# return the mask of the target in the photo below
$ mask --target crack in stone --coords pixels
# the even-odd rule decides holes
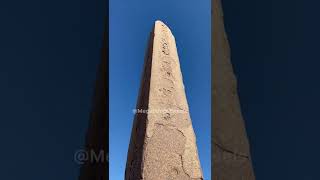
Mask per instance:
[[[155,122],[155,125],[164,126],[174,130],[176,130],[182,134],[182,137],[183,135],[186,139],[187,141],[187,138],[182,130],[181,130],[175,126],[170,124],[166,124],[157,122],[156,124]]]
[[[234,152],[233,151],[226,148],[214,141],[213,140],[214,145],[215,145],[220,149],[225,152],[232,154],[236,156],[244,158],[249,159],[249,156],[247,155],[242,154]]]
[[[186,139],[187,141],[187,137],[185,136],[183,131],[177,128],[174,128],[181,133]]]
[[[183,172],[191,179],[191,176],[185,171],[184,166],[183,160],[183,156],[179,154],[181,160],[181,164]]]
[[[203,178],[202,177],[198,178],[193,178],[185,171],[183,161],[183,155],[181,155],[179,154],[181,161],[182,169],[185,174],[190,178],[188,179],[195,180],[203,180]]]

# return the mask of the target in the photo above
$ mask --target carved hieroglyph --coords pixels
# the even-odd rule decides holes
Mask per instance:
[[[144,70],[141,82],[141,87],[137,105],[137,112],[134,119],[126,166],[125,177],[126,180],[138,180],[142,179],[147,180],[186,180],[190,179],[197,180],[202,180],[203,177],[196,145],[196,140],[189,113],[189,110],[185,93],[176,46],[175,39],[170,30],[165,24],[160,21],[156,21],[153,30],[150,35],[149,43],[145,61]],[[142,110],[148,110],[148,113],[142,112]]]
[[[249,145],[241,112],[237,92],[236,78],[235,78],[230,60],[230,51],[228,42],[224,27],[222,9],[220,0],[213,0],[213,20],[213,34],[212,38],[213,44],[213,61],[212,66],[213,72],[213,87],[212,91],[213,111],[213,140],[213,145],[213,180],[253,180],[255,179],[251,163]]]

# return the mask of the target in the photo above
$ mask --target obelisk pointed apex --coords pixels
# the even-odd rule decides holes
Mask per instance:
[[[155,23],[154,28],[156,32],[156,29],[161,30],[165,29],[165,30],[169,32],[170,33],[166,34],[174,38],[173,34],[171,30],[164,22],[160,20],[156,20]]]
[[[165,24],[160,20],[156,20],[155,23],[160,23]]]

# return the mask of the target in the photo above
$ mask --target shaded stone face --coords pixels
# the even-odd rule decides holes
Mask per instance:
[[[86,137],[85,152],[97,155],[101,153],[103,154],[102,159],[89,158],[85,161],[84,161],[80,171],[79,180],[107,180],[108,164],[106,159],[107,147],[107,140],[109,139],[107,131],[107,95],[108,91],[107,86],[107,46],[107,33],[105,30],[104,35],[103,45],[101,53],[101,61],[97,75],[97,78],[95,86],[95,93],[93,99],[93,105],[90,117],[89,125]]]
[[[213,34],[212,38],[213,46],[213,59],[212,63],[213,75],[213,87],[212,91],[213,113],[213,139],[212,137],[213,145],[213,180],[250,180],[255,179],[251,163],[249,145],[241,112],[237,92],[236,78],[235,78],[230,60],[230,51],[228,42],[224,27],[222,9],[220,0],[213,0],[213,23]]]
[[[134,120],[127,161],[125,176],[125,180],[135,180],[139,179],[152,180],[174,180],[203,179],[202,171],[200,165],[196,144],[196,140],[189,113],[189,110],[185,93],[176,46],[175,39],[170,30],[165,24],[160,21],[156,21],[150,37],[148,48],[145,61],[144,71],[141,83],[141,87],[137,105],[137,112]],[[139,113],[138,110],[148,110],[148,113]]]

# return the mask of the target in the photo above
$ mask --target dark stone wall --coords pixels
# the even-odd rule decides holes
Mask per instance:
[[[91,157],[82,165],[80,172],[79,180],[108,180],[108,170],[108,155],[107,142],[109,138],[107,131],[107,100],[107,96],[108,92],[107,85],[107,62],[108,58],[107,51],[107,32],[105,29],[103,43],[101,51],[101,62],[98,70],[96,83],[95,92],[93,99],[93,107],[91,112],[90,117],[89,125],[86,137],[86,143],[85,148],[90,157],[93,153],[98,156],[102,155],[103,157],[95,159]]]
[[[235,77],[230,59],[230,50],[226,33],[225,32],[223,20],[223,14],[220,0],[213,0],[213,6],[212,10],[213,16],[213,34],[212,38],[213,46],[213,54],[212,71],[213,69],[212,96],[213,108],[212,113],[213,121],[212,125],[213,139],[212,137],[213,145],[213,154],[212,158],[213,168],[213,180],[251,180],[255,179],[251,163],[249,144],[245,128],[245,124],[242,117],[240,105],[237,90],[237,82]]]

